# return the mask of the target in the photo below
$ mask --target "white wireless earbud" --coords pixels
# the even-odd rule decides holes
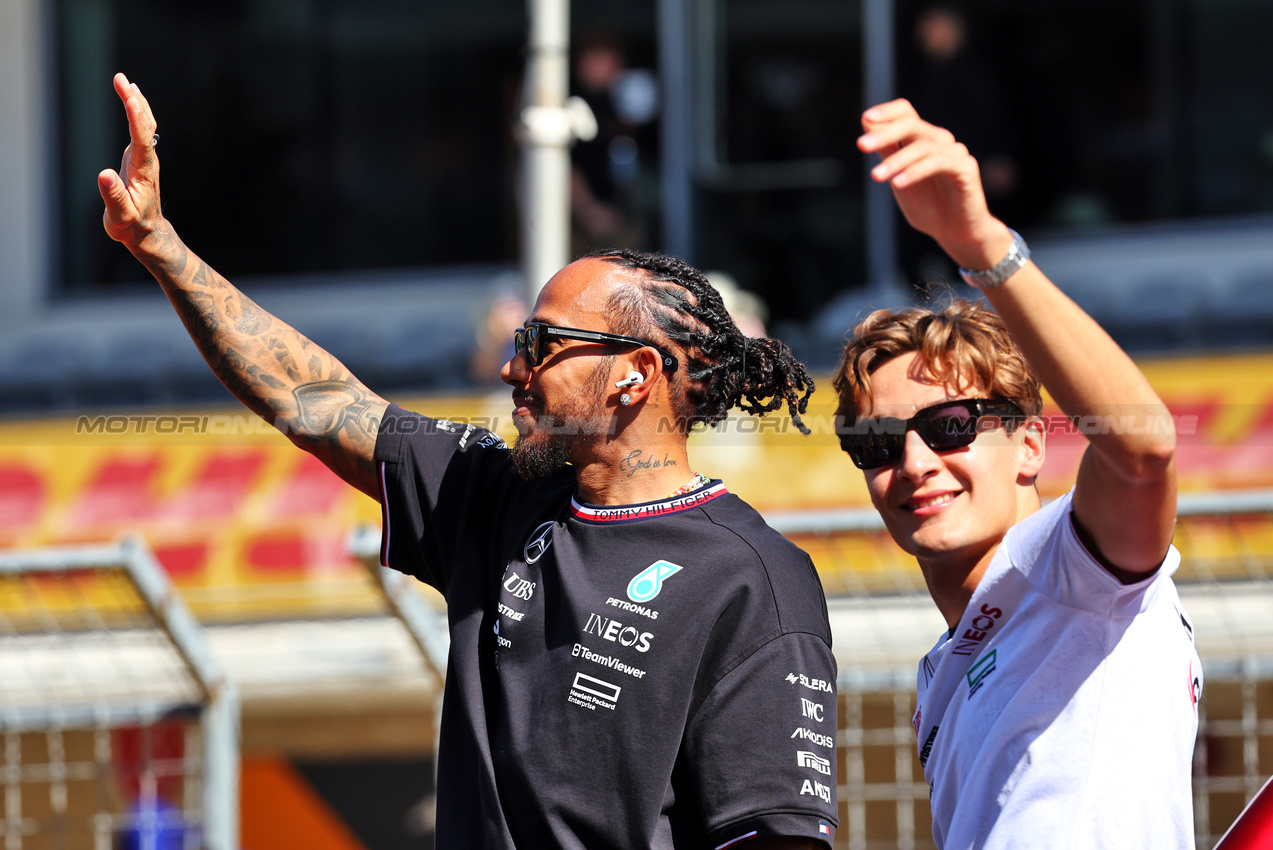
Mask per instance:
[[[631,370],[628,374],[627,378],[616,383],[615,386],[620,388],[622,387],[641,384],[644,380],[643,374],[635,370]]]

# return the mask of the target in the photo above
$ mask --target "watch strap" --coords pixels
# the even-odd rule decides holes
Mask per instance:
[[[1005,257],[989,269],[975,271],[962,268],[958,271],[966,283],[980,290],[999,286],[1021,268],[1030,257],[1030,251],[1021,235],[1009,227],[1013,241]]]

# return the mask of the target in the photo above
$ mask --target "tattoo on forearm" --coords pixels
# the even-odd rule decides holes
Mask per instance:
[[[328,461],[339,471],[367,473],[375,469],[371,451],[349,451],[355,445],[374,446],[379,429],[381,408],[373,401],[365,387],[353,380],[325,380],[307,383],[294,388],[293,393],[297,407],[298,424],[309,440],[328,444],[332,450],[327,453]]]
[[[238,331],[245,334],[256,335],[264,332],[271,324],[271,316],[263,310],[248,298],[241,296],[238,299],[239,315],[235,322],[235,326]]]
[[[138,245],[145,244],[148,252],[137,257],[160,281],[169,278],[176,280],[183,276],[191,254],[174,232],[165,224],[156,232],[149,234],[141,233],[138,237]]]
[[[290,380],[299,382],[305,380],[295,359],[284,340],[274,336],[268,342],[268,346],[280,368],[284,370]],[[311,375],[317,372],[319,364],[314,357],[310,359]]]
[[[184,323],[193,335],[200,330],[206,331],[209,335],[216,332],[219,327],[215,310],[215,303],[213,297],[205,292],[192,291],[183,293],[177,303],[177,308]]]
[[[371,393],[334,358],[297,331],[270,315],[188,250],[172,233],[152,247],[149,261],[190,334],[217,378],[243,403],[351,480],[361,480],[374,469],[373,452],[383,401]]]
[[[371,413],[367,390],[361,385],[339,380],[324,380],[303,384],[294,388],[293,393],[297,405],[299,422],[307,433],[315,437],[322,437],[335,434],[347,428],[355,429],[365,435],[374,437],[378,428],[378,417]]]

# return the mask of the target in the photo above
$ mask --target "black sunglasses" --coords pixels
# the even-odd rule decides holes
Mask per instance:
[[[960,399],[941,403],[922,409],[908,420],[886,417],[873,419],[861,417],[852,426],[844,422],[845,417],[837,417],[836,425],[842,450],[847,452],[857,467],[866,470],[897,464],[902,459],[907,431],[914,430],[928,447],[937,453],[969,446],[981,431],[991,430],[1010,424],[1004,420],[1023,420],[1026,416],[1018,405],[1010,401],[998,399]],[[981,418],[990,416],[997,417],[993,423],[980,423]]]
[[[678,366],[677,359],[662,349],[645,340],[633,337],[603,332],[554,326],[541,322],[530,322],[525,327],[516,329],[513,337],[515,352],[519,354],[525,351],[529,367],[539,366],[543,359],[543,349],[547,340],[558,339],[568,339],[607,344],[616,344],[640,347],[650,347],[659,352],[663,359],[664,370],[669,373],[675,372]]]

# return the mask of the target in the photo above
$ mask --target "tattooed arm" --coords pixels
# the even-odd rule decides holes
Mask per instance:
[[[292,328],[260,308],[185,246],[161,212],[158,182],[159,165],[152,140],[157,122],[140,90],[119,73],[113,83],[127,113],[131,140],[118,173],[108,168],[98,175],[99,190],[106,205],[102,223],[110,237],[124,244],[156,278],[217,378],[246,406],[286,434],[297,445],[314,454],[343,479],[374,498],[380,498],[373,458],[378,425],[388,402],[367,389],[340,362]]]

